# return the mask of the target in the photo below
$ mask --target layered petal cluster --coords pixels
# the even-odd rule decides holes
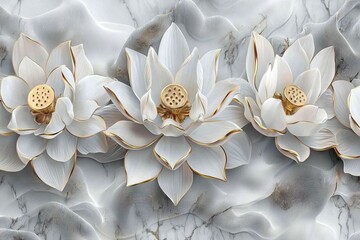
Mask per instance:
[[[110,78],[94,75],[93,68],[86,56],[82,45],[72,46],[69,41],[60,44],[49,53],[42,45],[22,33],[20,38],[16,41],[13,50],[13,65],[16,76],[7,76],[2,79],[0,93],[2,105],[1,114],[1,141],[7,143],[0,148],[1,159],[0,164],[1,170],[20,170],[30,161],[33,168],[40,179],[50,186],[60,190],[64,188],[75,164],[77,155],[77,150],[82,154],[107,151],[106,136],[102,133],[106,128],[104,120],[94,112],[105,105],[111,100],[102,86],[112,81]],[[13,163],[7,158],[13,158]],[[17,164],[15,169],[13,164]]]
[[[314,56],[314,42],[311,34],[298,39],[280,56],[275,54],[272,46],[268,40],[256,33],[252,33],[246,60],[246,70],[248,82],[243,82],[241,94],[236,97],[244,106],[246,118],[250,121],[254,128],[265,136],[275,137],[276,146],[283,154],[299,162],[305,161],[309,157],[310,149],[323,150],[333,147],[335,143],[335,138],[331,131],[324,127],[325,122],[333,117],[332,104],[332,94],[329,88],[335,73],[334,48],[330,47],[324,49]]]
[[[356,79],[351,82],[342,80],[334,81],[332,85],[334,92],[334,112],[339,124],[337,125],[332,123],[338,144],[335,149],[339,156],[343,159],[344,165],[344,171],[353,175],[360,176],[360,108],[359,110],[360,102],[360,79]]]
[[[172,24],[165,33],[160,43],[158,53],[151,47],[147,56],[130,49],[126,48],[130,86],[120,82],[112,82],[105,87],[111,97],[112,101],[125,118],[119,120],[106,130],[106,134],[122,146],[128,150],[125,159],[125,168],[127,175],[127,185],[130,186],[157,179],[160,187],[176,205],[192,185],[194,172],[202,176],[226,181],[226,169],[237,167],[248,162],[251,147],[246,135],[241,128],[248,122],[243,115],[243,107],[230,104],[240,88],[236,79],[228,79],[217,82],[217,73],[220,50],[209,51],[201,57],[196,47],[191,53],[183,34],[176,25]]]

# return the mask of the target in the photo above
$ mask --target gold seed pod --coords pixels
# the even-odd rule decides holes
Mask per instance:
[[[284,98],[283,101],[284,106],[287,111],[288,114],[293,114],[297,108],[301,107],[305,105],[307,101],[307,97],[303,90],[302,90],[298,87],[294,85],[289,85],[285,87],[283,93]]]
[[[187,104],[188,98],[188,94],[185,88],[177,84],[170,84],[165,87],[161,92],[160,96],[162,104],[166,107],[170,109],[174,109],[181,108]]]
[[[28,104],[33,111],[36,112],[45,113],[49,113],[53,111],[54,110],[55,94],[53,89],[49,86],[45,84],[35,86],[29,93],[28,96]]]

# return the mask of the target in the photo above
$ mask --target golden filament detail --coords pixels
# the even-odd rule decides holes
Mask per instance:
[[[287,115],[291,115],[295,113],[297,109],[303,106],[307,103],[307,97],[304,91],[295,85],[289,85],[285,87],[283,91],[283,95],[279,94],[281,93],[276,93],[274,94],[274,98],[281,99],[285,111]]]
[[[53,89],[49,86],[45,84],[35,86],[29,93],[28,96],[28,104],[32,111],[35,120],[38,124],[42,124],[43,123],[47,124],[51,121],[51,116],[55,109],[55,94]]]
[[[169,118],[174,120],[180,123],[184,121],[189,115],[190,109],[190,105],[188,99],[188,94],[185,88],[180,85],[176,84],[170,84],[163,88],[160,94],[161,103],[157,109],[160,117],[164,120]]]

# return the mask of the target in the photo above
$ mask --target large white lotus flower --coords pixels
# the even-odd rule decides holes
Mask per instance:
[[[335,149],[339,156],[343,159],[344,165],[344,171],[353,175],[360,176],[360,108],[359,110],[360,102],[360,79],[356,79],[351,82],[341,80],[333,82],[334,96],[334,109],[335,115],[339,123],[338,125],[332,124],[336,133],[337,145]]]
[[[158,54],[151,47],[147,57],[130,49],[126,50],[128,61],[128,69],[131,87],[120,82],[113,82],[106,86],[113,102],[125,117],[106,130],[106,134],[125,148],[129,149],[125,157],[125,168],[127,175],[127,185],[130,186],[157,179],[160,187],[176,205],[192,185],[194,172],[202,176],[226,181],[225,169],[239,166],[248,162],[250,146],[247,138],[240,128],[248,122],[243,116],[243,108],[233,105],[229,105],[239,88],[234,79],[216,81],[218,64],[219,50],[209,51],[201,59],[196,48],[190,53],[188,45],[181,30],[173,23],[165,33],[161,41]]]
[[[22,34],[20,38],[15,42],[12,61],[16,76],[9,76],[2,79],[1,84],[1,100],[5,108],[1,110],[1,135],[7,135],[11,132],[17,133],[11,136],[11,140],[6,137],[1,137],[2,142],[16,141],[15,145],[8,144],[5,149],[3,144],[0,150],[0,166],[2,170],[9,171],[21,170],[30,160],[34,170],[40,179],[50,186],[62,191],[66,184],[76,161],[77,149],[82,154],[93,152],[105,152],[107,148],[106,136],[102,132],[106,127],[104,120],[93,113],[102,106],[106,105],[110,100],[103,86],[111,81],[111,79],[93,74],[93,69],[84,52],[83,45],[71,46],[69,41],[62,43],[49,53],[37,42]],[[9,158],[13,159],[12,164],[16,164],[17,168],[10,168]],[[22,164],[16,159],[21,158]],[[7,151],[11,152],[10,156]]]
[[[285,155],[297,161],[301,162],[307,159],[310,153],[310,147],[317,150],[323,150],[331,147],[335,144],[334,137],[330,130],[323,128],[324,123],[333,116],[331,109],[331,90],[327,88],[331,83],[335,73],[334,48],[330,47],[322,50],[314,57],[314,44],[312,35],[308,35],[297,40],[284,52],[283,56],[274,55],[274,51],[269,41],[256,33],[252,33],[246,61],[246,68],[248,83],[243,83],[241,93],[237,98],[245,106],[245,116],[252,124],[255,129],[266,136],[275,137],[276,147]]]

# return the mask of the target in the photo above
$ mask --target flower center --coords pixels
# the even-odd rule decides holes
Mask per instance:
[[[293,85],[289,85],[284,88],[283,93],[283,97],[280,93],[275,93],[274,97],[282,100],[282,103],[285,111],[287,115],[291,115],[296,112],[297,109],[305,105],[307,101],[307,97],[303,90],[298,87],[299,86]]]
[[[160,94],[161,103],[158,108],[158,112],[160,116],[163,120],[170,118],[180,123],[184,121],[187,116],[189,116],[190,106],[188,100],[188,94],[185,88],[180,85],[176,84],[170,84],[163,88]]]
[[[46,124],[50,122],[52,112],[54,112],[55,108],[55,94],[53,89],[49,86],[45,84],[35,86],[29,93],[28,96],[28,104],[31,109],[34,116],[36,122],[40,124],[45,123],[47,123]]]

